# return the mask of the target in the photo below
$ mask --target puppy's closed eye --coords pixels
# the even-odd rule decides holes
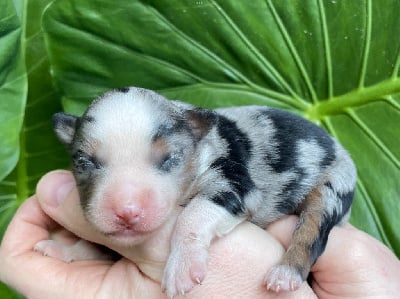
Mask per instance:
[[[180,150],[176,150],[165,154],[163,158],[161,160],[158,166],[160,170],[164,171],[165,172],[171,171],[174,167],[178,166],[183,160],[183,155],[184,157],[183,151],[181,148]]]
[[[98,169],[101,167],[100,164],[94,156],[91,156],[84,152],[80,150],[79,150],[72,156],[73,160],[73,163],[74,167],[78,172],[82,172],[89,171],[93,169]]]

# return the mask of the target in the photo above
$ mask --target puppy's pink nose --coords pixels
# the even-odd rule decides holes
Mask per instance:
[[[124,206],[121,206],[114,208],[115,214],[119,220],[125,224],[132,225],[138,223],[143,216],[143,210],[137,206],[132,205],[128,205]]]

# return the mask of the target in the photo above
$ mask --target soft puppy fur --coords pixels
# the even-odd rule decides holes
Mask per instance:
[[[208,248],[213,239],[228,233],[245,219],[263,227],[285,215],[298,214],[299,220],[290,245],[280,263],[271,269],[266,269],[265,282],[267,289],[277,291],[297,289],[307,277],[311,267],[324,250],[332,227],[348,219],[356,181],[356,170],[351,158],[341,145],[321,128],[298,116],[285,111],[267,107],[253,106],[209,110],[170,100],[152,91],[134,87],[110,90],[95,100],[81,117],[60,113],[54,115],[54,126],[58,137],[69,149],[73,163],[73,170],[80,193],[81,206],[88,221],[105,235],[117,242],[137,246],[154,237],[159,230],[168,223],[170,233],[163,233],[164,238],[171,238],[170,253],[165,265],[162,286],[169,297],[184,293],[203,281],[206,275]]]

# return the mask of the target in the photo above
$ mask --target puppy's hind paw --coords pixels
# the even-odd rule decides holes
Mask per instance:
[[[303,282],[303,278],[297,269],[291,266],[287,265],[276,265],[269,270],[265,277],[264,282],[266,286],[267,290],[271,290],[276,292],[287,291],[294,291],[298,289]]]

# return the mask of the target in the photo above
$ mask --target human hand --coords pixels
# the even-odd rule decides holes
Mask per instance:
[[[379,298],[392,299],[399,298],[400,290],[400,261],[389,249],[380,242],[362,231],[355,228],[351,224],[347,224],[342,227],[334,227],[330,233],[326,249],[311,270],[313,277],[312,288],[318,298],[322,299],[365,298]],[[287,248],[289,243],[291,234],[295,227],[297,221],[297,217],[291,216],[283,220],[276,222],[267,229],[273,235]]]
[[[40,240],[49,238],[49,233],[57,235],[59,239],[70,238],[69,234],[43,212],[38,202],[37,197],[33,196],[25,201],[14,216],[4,236],[0,250],[0,280],[4,282],[28,298],[32,299],[39,298],[134,298],[160,298],[158,284],[141,275],[137,268],[128,259],[122,259],[116,262],[101,260],[82,261],[68,264],[56,259],[45,257],[33,250],[34,245]],[[135,296],[131,294],[141,294],[141,296]]]
[[[387,299],[394,298],[399,298],[400,290],[400,261],[386,246],[372,237],[348,224],[343,227],[334,228],[331,232],[327,246],[326,251],[317,262],[312,269],[314,280],[312,284],[313,289],[319,298],[329,299],[340,298],[383,298]]]
[[[115,262],[101,260],[76,262],[68,264],[55,259],[44,257],[32,250],[33,246],[40,240],[49,238],[49,233],[65,239],[70,237],[63,228],[43,212],[42,208],[55,219],[69,229],[82,237],[113,247],[107,243],[107,239],[93,231],[79,212],[79,200],[70,172],[52,172],[42,180],[38,187],[38,195],[27,200],[15,215],[4,237],[0,251],[0,279],[30,298],[107,298],[111,296],[121,298],[163,298],[159,284],[144,276],[130,260],[125,258]],[[366,234],[346,224],[345,228],[333,228],[325,253],[318,260],[312,269],[314,278],[313,289],[319,298],[396,298],[400,290],[400,262],[384,245]],[[278,261],[283,252],[282,247],[269,235],[253,225],[247,223],[240,226],[227,236],[214,243],[210,249],[209,272],[203,285],[195,289],[184,298],[192,299],[208,297],[217,298],[316,298],[306,283],[299,291],[278,294],[268,293],[261,286],[261,279],[268,268]],[[267,230],[286,247],[297,220],[294,216],[272,224]],[[118,251],[129,255],[125,248],[113,248]],[[68,199],[57,202],[57,194]]]
[[[108,243],[108,239],[97,232],[86,222],[79,206],[79,198],[71,173],[64,171],[56,171],[44,176],[37,188],[37,195],[30,198],[20,207],[10,224],[0,247],[0,279],[30,299],[63,298],[165,298],[158,283],[148,278],[129,260],[129,248],[117,248]],[[261,284],[266,271],[282,257],[283,247],[268,233],[249,223],[244,223],[225,237],[213,243],[210,249],[209,268],[205,281],[184,297],[188,299],[211,298],[317,298],[306,283],[297,291],[277,294],[267,291]],[[43,256],[32,249],[38,241],[55,237],[66,243],[72,238],[68,231],[71,231],[83,238],[100,243],[116,250],[125,257],[116,262],[100,260],[81,261],[68,263],[52,258]],[[150,268],[163,266],[153,261],[146,261]]]

